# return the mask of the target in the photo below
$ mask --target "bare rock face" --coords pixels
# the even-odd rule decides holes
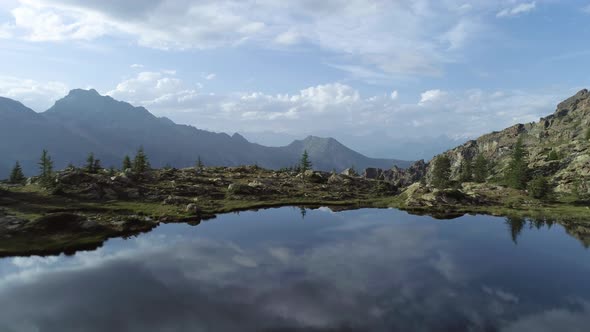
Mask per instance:
[[[517,141],[521,136],[526,150],[529,167],[536,174],[549,177],[557,192],[571,192],[575,190],[588,193],[590,189],[590,141],[587,136],[590,125],[590,91],[583,89],[573,96],[560,103],[554,113],[533,123],[515,125],[498,132],[489,133],[443,153],[451,159],[451,177],[456,180],[459,176],[461,163],[467,160],[472,160],[481,153],[491,164],[490,177],[495,178],[502,177],[508,164]],[[560,160],[550,160],[549,155],[554,150],[558,155]],[[430,180],[433,167],[427,167],[426,179]]]
[[[420,180],[426,173],[427,165],[423,160],[421,160],[416,162],[409,167],[404,169],[394,166],[392,169],[384,170],[376,168],[367,168],[363,173],[363,177],[367,179],[371,179],[385,181],[393,184],[397,187],[406,187]]]

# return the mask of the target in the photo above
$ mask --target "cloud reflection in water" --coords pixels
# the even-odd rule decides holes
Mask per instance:
[[[450,222],[408,215],[394,210],[364,210],[335,213],[319,210],[309,211],[304,221],[297,209],[283,208],[224,216],[196,227],[185,225],[168,225],[134,239],[109,241],[105,247],[92,252],[80,252],[73,257],[17,258],[0,260],[0,331],[255,331],[338,330],[379,331],[483,331],[554,330],[555,324],[570,332],[587,327],[590,322],[590,288],[580,281],[590,273],[589,253],[581,247],[565,245],[575,240],[556,228],[525,230],[530,241],[514,245],[502,219],[487,217],[464,217]],[[572,259],[554,256],[531,259],[537,248],[551,245]],[[557,281],[564,286],[556,290],[551,283]]]

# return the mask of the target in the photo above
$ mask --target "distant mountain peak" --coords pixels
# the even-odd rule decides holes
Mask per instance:
[[[231,136],[233,140],[244,142],[248,142],[246,138],[240,134],[236,132],[237,133],[235,133]]]
[[[90,121],[101,120],[100,117],[111,117],[113,119],[121,120],[126,117],[130,120],[149,119],[155,121],[156,117],[143,107],[136,107],[126,102],[117,100],[107,95],[101,95],[94,89],[84,90],[86,89],[73,89],[64,97],[56,102],[50,109],[46,111],[46,116],[57,115],[66,116],[71,120],[81,117],[86,121]],[[168,120],[161,120],[161,122],[172,122]]]
[[[90,89],[86,90],[87,89],[83,89],[77,88],[79,89],[72,89],[68,94],[68,96],[101,96],[98,92],[98,91],[94,89]]]

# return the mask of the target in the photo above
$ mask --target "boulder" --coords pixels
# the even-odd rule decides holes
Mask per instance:
[[[187,198],[176,196],[169,195],[163,202],[164,205],[177,205],[186,204],[190,202],[191,200]]]
[[[186,212],[191,214],[194,215],[200,215],[201,213],[201,209],[195,204],[191,203],[187,205],[185,209]]]
[[[311,170],[308,170],[303,173],[303,175],[306,181],[308,181],[312,183],[324,183],[328,180],[319,172]]]
[[[123,173],[120,174],[112,177],[109,179],[113,182],[123,184],[127,184],[131,183],[131,179],[126,175]]]
[[[94,177],[91,175],[79,169],[69,169],[58,173],[56,177],[56,183],[68,185],[78,186],[83,183],[94,182]]]
[[[349,177],[354,177],[359,176],[354,168],[347,168],[341,172],[342,175],[351,176]]]
[[[265,184],[258,180],[254,180],[254,181],[248,183],[248,186],[254,188],[261,188],[265,187]]]
[[[250,194],[256,191],[257,188],[249,186],[244,184],[236,183],[231,183],[228,187],[228,191],[230,194],[241,195],[245,195]]]
[[[367,179],[379,179],[383,172],[383,170],[378,168],[366,168],[363,173],[363,177]]]

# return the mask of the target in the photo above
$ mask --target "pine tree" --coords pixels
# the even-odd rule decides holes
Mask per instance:
[[[505,174],[505,180],[507,185],[513,188],[521,190],[525,189],[527,184],[529,175],[529,171],[526,159],[526,151],[525,151],[522,137],[520,137],[515,145],[514,150],[512,154],[512,158],[509,164]]]
[[[434,166],[432,178],[432,182],[433,186],[439,189],[443,189],[448,188],[450,184],[451,164],[450,157],[443,155],[439,157],[434,161]]]
[[[573,182],[572,187],[571,193],[573,196],[575,200],[580,200],[582,196],[581,193],[581,186],[582,182],[579,177],[576,177]]]
[[[203,170],[204,166],[204,165],[201,159],[200,155],[199,154],[197,161],[196,166],[198,170]]]
[[[481,154],[480,154],[476,157],[473,168],[474,170],[474,181],[479,183],[483,183],[487,181],[486,180],[488,176],[488,162],[485,157]]]
[[[129,156],[127,155],[126,155],[123,160],[122,166],[122,170],[124,171],[128,169],[132,169],[133,168],[131,160]]]
[[[461,183],[472,182],[473,180],[473,165],[471,160],[464,158],[465,159],[461,162],[460,169],[460,181]]]
[[[44,149],[42,152],[42,155],[38,164],[40,168],[40,176],[41,182],[45,185],[47,185],[51,183],[51,178],[53,171],[53,162],[47,150]]]
[[[102,169],[102,167],[100,159],[95,159],[93,165],[93,172],[96,173]]]
[[[546,177],[542,176],[537,176],[531,180],[528,184],[527,189],[529,193],[533,198],[542,199],[547,198],[551,192],[551,188],[549,183]]]
[[[90,173],[95,173],[95,171],[94,167],[95,161],[94,154],[92,153],[90,153],[87,158],[86,161],[85,170]]]
[[[146,155],[142,146],[138,150],[134,159],[133,166],[133,171],[138,174],[141,174],[147,171],[150,167],[150,166],[147,155]]]
[[[304,150],[300,162],[300,171],[303,172],[304,172],[311,169],[312,168],[312,164],[310,160],[309,161],[309,156],[307,150]]]
[[[20,184],[24,183],[26,179],[23,173],[22,168],[18,160],[15,164],[15,165],[10,174],[9,181],[10,183],[15,184]]]
[[[506,222],[509,227],[510,234],[513,241],[516,245],[519,236],[524,228],[526,221],[525,219],[518,217],[506,217]]]

